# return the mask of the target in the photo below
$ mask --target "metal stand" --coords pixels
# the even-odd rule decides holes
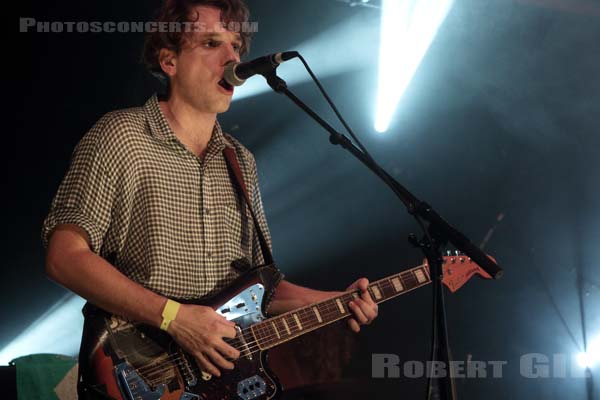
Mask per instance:
[[[284,94],[330,133],[329,139],[332,144],[341,146],[352,154],[380,178],[393,191],[406,207],[408,212],[415,217],[424,230],[424,238],[418,241],[413,234],[408,238],[411,243],[422,250],[429,263],[433,283],[432,362],[429,372],[428,399],[452,400],[455,398],[453,382],[450,372],[449,363],[450,359],[442,283],[442,258],[441,247],[450,242],[460,251],[469,257],[494,278],[498,279],[502,276],[503,270],[465,236],[445,221],[432,207],[418,199],[358,148],[345,136],[338,132],[298,98],[288,88],[286,82],[276,75],[276,70],[263,75],[272,89],[278,93]],[[435,374],[436,362],[442,362],[446,374],[441,373]],[[427,230],[423,224],[423,220],[429,223]]]
[[[427,371],[428,383],[426,398],[430,400],[446,399],[451,400],[456,398],[455,386],[450,367],[451,357],[448,336],[443,286],[442,253],[441,247],[445,245],[445,242],[440,242],[430,233],[419,242],[414,234],[409,235],[409,241],[415,246],[422,250],[428,261],[432,282],[432,338],[430,363]]]

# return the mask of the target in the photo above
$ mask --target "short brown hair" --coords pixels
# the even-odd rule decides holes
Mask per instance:
[[[189,21],[189,15],[193,7],[198,6],[209,6],[217,8],[221,11],[221,22],[227,24],[231,22],[237,22],[241,23],[248,22],[249,16],[249,11],[243,0],[165,0],[162,6],[157,12],[157,22],[177,23],[182,24]],[[184,36],[187,32],[163,32],[156,30],[155,32],[147,33],[145,39],[142,57],[142,60],[147,69],[155,76],[164,83],[168,85],[168,78],[161,68],[159,61],[159,54],[161,49],[164,48],[174,51],[178,55],[182,48]],[[251,33],[242,29],[240,32],[242,42],[240,53],[242,56],[249,51],[251,37]]]

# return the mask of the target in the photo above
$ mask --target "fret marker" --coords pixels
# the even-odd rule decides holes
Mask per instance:
[[[281,339],[281,337],[276,326],[274,322],[271,322],[272,325],[274,329],[278,339]]]
[[[293,316],[297,325],[299,329],[300,330],[304,329],[303,328],[298,316],[295,312],[293,315]]]
[[[291,336],[291,332],[288,325],[286,320],[284,319],[286,318],[282,318],[282,321],[286,330],[289,336],[290,334]]]
[[[399,278],[397,277],[396,277],[391,280],[395,290],[397,291],[395,292],[400,292],[403,290],[403,286]]]
[[[371,289],[375,298],[375,300],[378,300],[382,298],[382,295],[378,287],[374,285],[369,287],[371,288]]]
[[[357,292],[353,292],[352,295],[354,299],[359,298],[359,294]]]
[[[313,313],[314,312],[319,323],[322,323],[323,321],[321,316],[316,306],[311,308],[313,309]]]
[[[342,304],[340,299],[338,297],[336,300],[336,304],[337,304],[341,314],[345,314],[346,311],[345,310]]]
[[[422,283],[427,281],[427,279],[421,269],[414,271],[414,274],[416,278],[419,283]]]

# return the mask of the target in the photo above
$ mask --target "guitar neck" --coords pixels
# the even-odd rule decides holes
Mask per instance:
[[[265,350],[277,346],[302,335],[320,328],[342,319],[352,316],[348,303],[361,294],[356,289],[324,301],[306,306],[266,320],[251,327],[252,332],[261,350]],[[431,279],[428,266],[424,264],[419,266],[371,283],[367,288],[371,297],[378,304],[430,283]]]

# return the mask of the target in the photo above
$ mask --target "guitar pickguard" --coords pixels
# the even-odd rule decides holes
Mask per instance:
[[[261,308],[264,294],[264,285],[257,283],[247,288],[216,309],[215,311],[219,314],[223,315],[227,320],[236,322],[236,325],[240,326],[242,329],[247,328],[255,323],[263,320],[264,318]]]

